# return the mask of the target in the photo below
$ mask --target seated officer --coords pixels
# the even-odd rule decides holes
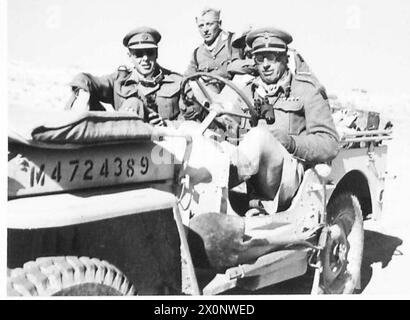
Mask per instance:
[[[130,111],[137,114],[146,121],[156,125],[164,125],[164,119],[175,120],[180,112],[179,106],[180,100],[180,88],[181,76],[162,67],[157,63],[158,51],[158,43],[161,38],[160,33],[153,28],[145,27],[139,27],[127,33],[123,40],[123,45],[128,48],[128,52],[133,68],[121,66],[112,74],[105,76],[97,77],[87,73],[82,73],[76,76],[70,84],[73,90],[74,94],[67,107],[71,108],[84,99],[88,104],[89,110],[105,110],[101,102],[111,104],[115,111]]]
[[[239,56],[233,58],[231,62],[227,67],[227,71],[232,80],[236,75],[242,75],[246,74],[251,75],[257,75],[256,65],[251,53],[251,49],[246,43],[246,36],[251,32],[250,28],[244,32],[240,35],[234,35],[232,43],[232,47],[239,49]],[[288,64],[289,68],[292,73],[309,73],[310,76],[315,77],[311,71],[309,66],[299,52],[292,48],[288,48]]]
[[[201,13],[199,17],[196,17],[196,21],[200,34],[204,40],[203,44],[194,50],[190,63],[184,75],[190,75],[196,72],[209,72],[226,78],[230,77],[226,70],[227,66],[231,60],[239,55],[239,49],[232,47],[232,39],[233,33],[225,31],[221,29],[220,11],[212,8],[205,8]]]
[[[257,194],[266,200],[273,200],[278,193],[279,206],[287,206],[298,188],[302,178],[303,170],[306,166],[321,162],[326,162],[334,158],[338,152],[338,138],[325,91],[308,72],[292,74],[288,67],[288,45],[292,40],[292,36],[283,31],[272,28],[262,28],[250,32],[246,37],[246,43],[250,47],[257,71],[257,75],[247,85],[244,90],[249,97],[259,109],[261,119],[258,125],[245,134],[238,147],[228,146],[232,162],[237,170],[238,183],[249,179]]]

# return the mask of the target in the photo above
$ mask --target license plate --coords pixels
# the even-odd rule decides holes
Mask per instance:
[[[153,163],[151,155],[154,144],[141,144],[110,145],[68,150],[56,149],[43,149],[24,146],[19,146],[13,153],[9,162],[8,176],[9,184],[8,197],[87,188],[153,181],[172,179],[174,170],[172,163]]]

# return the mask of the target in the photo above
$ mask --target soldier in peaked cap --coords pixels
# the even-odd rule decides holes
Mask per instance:
[[[157,63],[158,51],[158,43],[161,39],[160,33],[155,29],[148,27],[139,27],[128,32],[123,39],[123,44],[127,49],[133,67],[120,66],[118,70],[107,76],[97,77],[87,73],[81,73],[74,78],[70,85],[75,93],[74,97],[69,104],[71,108],[79,95],[89,96],[88,103],[90,110],[105,110],[101,102],[111,104],[116,111],[129,111],[137,114],[146,121],[156,125],[164,125],[166,119],[173,120],[177,118],[180,112],[179,106],[182,102],[180,98],[180,83],[183,76],[162,67]]]
[[[251,32],[251,28],[239,35],[234,35],[232,43],[232,46],[240,50],[240,54],[239,58],[234,58],[231,62],[227,67],[227,71],[232,77],[232,78],[236,75],[241,75],[246,74],[253,75],[257,74],[255,62],[251,54],[251,49],[246,42],[246,36]],[[313,73],[310,70],[309,66],[299,52],[298,52],[293,48],[287,48],[289,63],[288,61],[289,68],[292,73],[296,73],[300,74],[307,73],[314,77]],[[317,79],[315,78],[315,82],[319,83]]]
[[[129,49],[157,49],[160,41],[161,37],[160,33],[156,30],[152,28],[148,27],[140,27],[129,31],[123,39],[123,45]]]
[[[254,54],[258,52],[286,52],[288,48],[288,44],[290,44],[293,40],[292,36],[288,33],[282,30],[274,28],[262,28],[251,31],[247,36],[245,40],[247,45],[252,48],[252,53]]]
[[[231,150],[231,161],[237,168],[239,182],[249,179],[257,194],[264,199],[273,199],[278,195],[279,207],[286,207],[296,192],[302,179],[304,168],[313,164],[321,162],[326,162],[334,158],[338,152],[338,138],[325,91],[308,71],[292,74],[288,67],[288,46],[292,41],[292,36],[287,32],[273,28],[262,28],[250,32],[246,37],[246,43],[250,47],[257,71],[257,75],[247,83],[244,91],[260,111],[260,124],[249,131],[237,147]]]

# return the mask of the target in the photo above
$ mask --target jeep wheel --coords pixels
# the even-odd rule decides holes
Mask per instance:
[[[322,263],[322,272],[320,282],[320,287],[321,293],[330,294],[346,294],[353,293],[355,289],[360,284],[360,273],[363,253],[364,239],[363,221],[361,208],[358,199],[350,193],[340,193],[329,203],[327,217],[328,215],[329,231],[326,246],[321,255]]]
[[[90,296],[135,295],[135,289],[122,272],[112,265],[107,262],[93,258],[68,256],[66,257],[49,257],[39,258],[34,261],[30,261],[24,264],[23,268],[18,268],[7,271],[7,292],[8,296]]]

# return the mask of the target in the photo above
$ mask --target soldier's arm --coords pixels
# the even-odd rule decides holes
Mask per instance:
[[[70,83],[70,85],[74,91],[81,89],[86,91],[90,93],[90,99],[96,100],[105,103],[114,104],[114,94],[113,90],[114,82],[117,76],[117,72],[100,77],[94,76],[88,73],[81,73],[75,76],[73,80]]]
[[[339,146],[338,142],[339,138],[334,124],[329,104],[324,92],[317,89],[313,89],[309,91],[304,100],[305,107],[306,129],[306,133],[298,136],[292,136],[295,142],[295,150],[293,154],[297,157],[304,159],[308,162],[318,163],[319,162],[326,162],[336,157],[339,150]]]
[[[255,75],[257,71],[253,60],[251,59],[238,59],[240,58],[233,60],[227,67],[227,71],[232,77],[237,74],[243,75],[246,74]]]
[[[235,48],[232,48],[232,52],[231,56],[221,63],[221,65],[219,69],[213,71],[214,74],[227,78],[231,80],[235,74],[234,72],[230,72],[230,66],[234,61],[238,61],[240,58],[240,54],[239,49]]]
[[[193,55],[192,53],[191,59],[187,68],[184,74],[184,76],[189,76],[197,72],[197,63],[195,57],[196,52],[197,54],[197,50],[194,50]]]

